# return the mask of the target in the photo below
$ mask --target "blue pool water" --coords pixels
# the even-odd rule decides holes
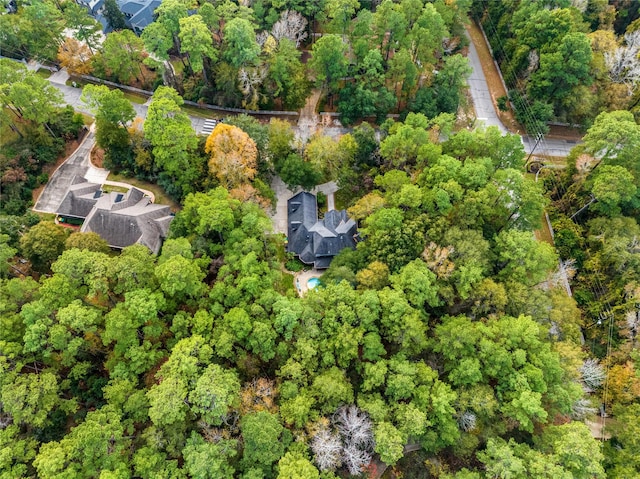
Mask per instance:
[[[314,289],[318,287],[321,283],[319,278],[312,278],[307,281],[307,285],[309,289]]]

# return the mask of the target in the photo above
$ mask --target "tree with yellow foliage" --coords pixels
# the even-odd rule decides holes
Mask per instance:
[[[89,74],[92,70],[91,59],[93,55],[87,45],[73,38],[68,38],[59,46],[57,57],[61,64],[70,74],[79,75],[84,75]]]
[[[206,140],[205,151],[211,155],[209,162],[209,172],[216,177],[221,184],[228,189],[233,189],[252,180],[256,176],[257,158],[257,148],[255,143],[244,131],[237,127],[225,124],[218,124]]]

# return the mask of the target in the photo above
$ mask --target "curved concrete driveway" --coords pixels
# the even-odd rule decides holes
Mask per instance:
[[[102,184],[106,179],[108,175],[108,170],[99,169],[94,167],[90,164],[90,157],[91,151],[95,143],[95,135],[91,130],[77,148],[54,172],[37,200],[33,210],[39,212],[52,213],[56,212],[75,176],[83,177],[92,182]]]

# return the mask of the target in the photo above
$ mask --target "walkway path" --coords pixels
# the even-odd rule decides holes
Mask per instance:
[[[317,105],[322,95],[322,89],[313,89],[311,94],[307,99],[304,107],[301,109],[298,121],[296,138],[304,145],[316,131],[320,120],[320,116],[316,113]]]

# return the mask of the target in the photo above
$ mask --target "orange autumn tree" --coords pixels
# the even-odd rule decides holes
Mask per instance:
[[[84,75],[89,74],[92,70],[91,59],[93,55],[87,45],[73,38],[68,37],[60,46],[58,52],[57,57],[62,67],[66,68],[69,73],[79,75]]]
[[[249,182],[255,177],[257,164],[257,148],[255,143],[244,131],[237,127],[225,124],[218,124],[206,140],[205,151],[210,154],[209,167],[210,173],[216,177],[222,185],[228,189],[232,189]]]

